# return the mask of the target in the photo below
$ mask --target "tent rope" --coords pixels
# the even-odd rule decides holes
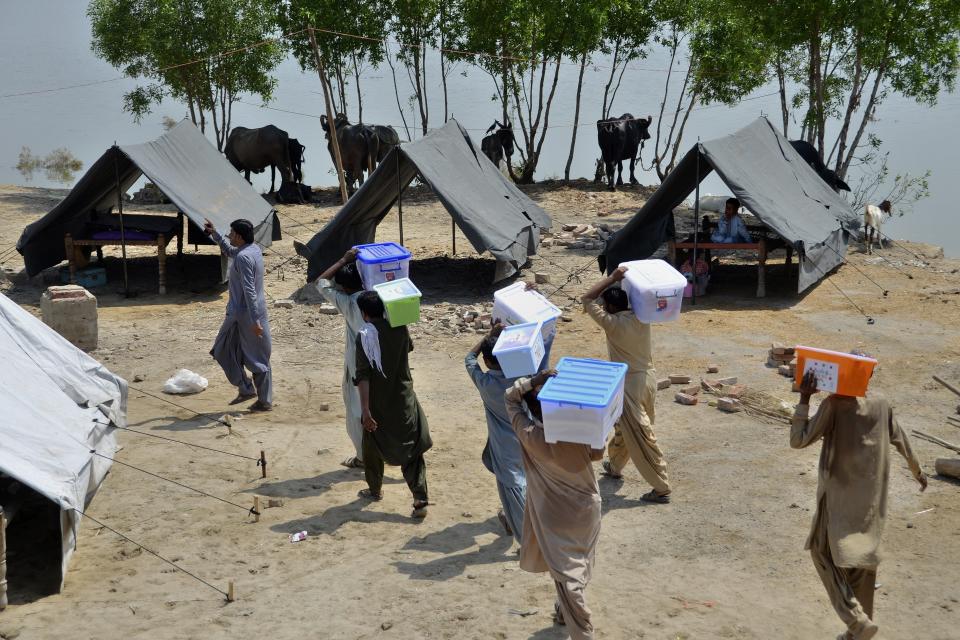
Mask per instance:
[[[226,455],[259,462],[260,458],[243,455],[231,452],[227,452],[202,445],[182,441],[159,435],[119,426],[109,423],[98,423],[99,424],[107,424],[114,428],[139,434],[159,439],[166,441],[180,444],[194,448],[197,448]]]
[[[127,463],[118,460],[100,453],[93,449],[89,451],[92,454],[110,461],[117,464],[131,468],[145,474],[195,492],[243,510],[249,515],[261,515],[254,507],[246,507],[229,501],[214,495],[165,477],[161,476]]]
[[[131,385],[127,385],[132,389],[145,396],[159,400],[178,408],[189,412],[197,416],[212,422],[216,422],[228,427],[232,425],[221,419],[212,417],[208,415],[200,413],[194,410],[169,400],[160,396],[155,395],[137,387]]]
[[[121,538],[131,543],[171,566],[221,594],[226,598],[229,598],[228,593],[224,591],[166,558],[156,552],[133,540],[124,534],[109,526],[97,519],[76,508],[72,508],[72,510],[102,527],[110,531]]]

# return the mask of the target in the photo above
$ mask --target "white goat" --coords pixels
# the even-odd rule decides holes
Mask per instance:
[[[864,219],[864,239],[867,245],[868,253],[872,254],[872,246],[874,237],[876,238],[879,248],[883,248],[881,228],[884,220],[890,216],[892,212],[892,203],[888,200],[884,200],[879,206],[868,204],[865,206]]]

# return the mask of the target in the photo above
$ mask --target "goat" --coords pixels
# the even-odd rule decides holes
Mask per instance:
[[[864,239],[867,245],[868,253],[872,254],[872,250],[873,238],[876,237],[879,248],[883,249],[881,228],[884,220],[890,216],[892,212],[892,203],[888,200],[884,200],[879,206],[868,204],[865,206],[864,219]]]

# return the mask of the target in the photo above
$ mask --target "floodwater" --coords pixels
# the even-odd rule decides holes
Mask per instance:
[[[144,142],[162,134],[162,116],[184,117],[185,106],[167,100],[138,125],[122,108],[122,95],[137,84],[126,78],[101,83],[121,75],[90,52],[90,32],[85,2],[0,0],[0,61],[0,96],[42,91],[13,97],[0,97],[0,183],[26,183],[15,167],[20,149],[25,146],[41,156],[58,147],[67,147],[89,167],[110,144]],[[892,219],[883,230],[891,236],[943,245],[948,255],[960,256],[960,236],[955,218],[960,195],[957,165],[960,131],[960,95],[944,93],[932,109],[895,96],[880,107],[879,120],[868,130],[880,136],[890,154],[891,175],[932,171],[929,196],[903,217]],[[302,73],[295,61],[287,60],[277,70],[279,85],[270,109],[261,108],[257,98],[244,97],[233,109],[233,125],[256,127],[271,123],[285,129],[307,146],[304,181],[313,185],[331,185],[335,180],[317,116],[324,111],[319,82],[314,72]],[[500,112],[491,79],[479,68],[461,64],[449,78],[451,114],[478,140]],[[735,108],[720,106],[693,111],[685,134],[684,151],[699,138],[706,140],[726,135],[764,114],[779,123],[779,103],[773,87],[764,87]],[[578,67],[571,63],[562,69],[537,178],[562,177],[569,150]],[[655,52],[648,59],[635,62],[625,76],[613,113],[657,114],[662,97],[667,60]],[[585,75],[581,119],[571,175],[592,177],[598,152],[592,123],[598,118],[608,61],[599,57]],[[394,125],[405,138],[388,66],[370,70],[362,81],[365,121]],[[442,125],[443,111],[438,67],[435,59],[430,71],[431,126]],[[398,68],[397,80],[405,109],[410,88],[402,68]],[[701,187],[703,193],[724,193],[723,183],[711,176]],[[268,173],[255,176],[255,186],[265,191],[269,186]],[[657,184],[655,172],[638,172],[641,183]],[[29,184],[54,187],[40,174]],[[99,83],[60,91],[44,91],[84,83]],[[408,124],[416,121],[412,108],[406,110]],[[847,180],[854,185],[858,177],[854,172]],[[649,160],[651,147],[646,147],[643,158]]]

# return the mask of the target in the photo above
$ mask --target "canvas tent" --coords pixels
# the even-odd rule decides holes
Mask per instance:
[[[478,253],[490,252],[497,260],[496,281],[512,275],[536,253],[540,231],[551,226],[550,216],[534,203],[500,172],[496,166],[474,145],[466,131],[453,119],[444,126],[417,140],[395,147],[369,178],[327,225],[305,245],[297,245],[298,252],[309,259],[308,280],[313,280],[352,246],[373,242],[377,227],[397,201],[401,191],[419,175],[432,189]]]
[[[847,244],[847,232],[857,230],[859,219],[846,201],[828,186],[766,118],[759,118],[745,128],[722,138],[697,144],[689,151],[635,216],[621,229],[609,238],[600,259],[601,270],[611,271],[624,261],[649,258],[667,239],[675,237],[673,210],[683,202],[706,176],[715,171],[739,201],[767,227],[792,244],[799,258],[798,292],[804,291],[842,263]]]
[[[117,185],[124,194],[142,175],[146,175],[193,223],[202,228],[207,217],[218,229],[225,232],[233,220],[244,217],[254,223],[256,242],[266,246],[279,237],[279,227],[272,206],[259,195],[191,122],[185,119],[156,140],[142,144],[112,146],[93,164],[64,199],[46,215],[26,227],[16,247],[23,256],[28,276],[65,260],[64,236],[68,233],[77,236],[94,216],[107,213],[117,205]]]
[[[0,293],[0,362],[0,386],[4,391],[3,411],[0,415],[0,473],[32,489],[59,507],[62,557],[60,579],[61,588],[69,560],[76,545],[81,516],[73,509],[85,510],[111,466],[110,460],[91,454],[92,449],[112,459],[117,447],[112,425],[126,426],[127,383],[5,296]]]

